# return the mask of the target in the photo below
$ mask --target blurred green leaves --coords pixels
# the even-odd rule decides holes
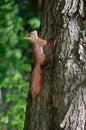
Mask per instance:
[[[24,37],[28,35],[28,30],[32,30],[37,29],[40,25],[40,21],[39,16],[36,16],[35,13],[31,12],[31,7],[29,12],[28,12],[26,7],[29,7],[28,8],[28,10],[30,6],[31,5],[27,6],[27,3],[30,3],[30,0],[26,0],[26,6],[25,3],[23,4],[23,1],[19,2],[19,0],[12,0],[14,1],[8,0],[1,0],[0,3],[0,87],[2,94],[2,105],[0,105],[0,130],[6,130],[4,129],[11,130],[22,130],[24,125],[24,118],[26,105],[26,101],[27,93],[29,89],[29,86],[30,82],[29,82],[32,69],[31,64],[32,66],[32,47],[30,43],[24,40]],[[24,9],[27,14],[21,13],[24,11]],[[19,5],[21,4],[22,6],[24,5],[25,7],[25,8],[24,8]],[[23,8],[23,11],[22,12],[22,8]],[[25,17],[23,16],[28,15]],[[34,5],[33,10],[35,6]],[[23,15],[18,15],[21,14]]]
[[[34,17],[30,19],[29,18],[28,22],[33,29],[35,28],[39,28],[40,24],[40,20],[36,17]]]

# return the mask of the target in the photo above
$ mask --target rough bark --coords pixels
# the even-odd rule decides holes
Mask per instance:
[[[50,41],[50,42],[44,49],[47,58],[47,62],[46,66],[42,68],[42,89],[39,97],[35,98],[32,98],[30,94],[29,95],[27,101],[26,115],[25,122],[24,130],[63,130],[85,130],[86,110],[86,9],[85,11],[86,5],[86,1],[84,0],[45,0],[42,14],[41,25],[41,37],[46,39]]]

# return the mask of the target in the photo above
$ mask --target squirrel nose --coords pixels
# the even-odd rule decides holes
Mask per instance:
[[[29,40],[29,37],[28,36],[24,38],[25,40]]]
[[[28,36],[23,39],[28,40],[32,41],[32,38]]]

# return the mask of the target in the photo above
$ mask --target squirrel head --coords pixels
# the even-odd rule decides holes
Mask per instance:
[[[47,41],[39,38],[38,35],[37,31],[32,31],[30,34],[30,36],[25,37],[25,39],[30,41],[33,45],[37,43],[42,46],[46,45],[47,43]]]
[[[30,34],[30,36],[25,37],[25,39],[31,41],[33,44],[38,37],[38,35],[37,31],[32,31]]]

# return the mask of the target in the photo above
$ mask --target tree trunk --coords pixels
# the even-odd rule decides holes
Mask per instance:
[[[50,42],[44,49],[46,55],[47,61],[46,66],[42,67],[42,89],[40,95],[36,98],[32,98],[29,93],[29,95],[27,101],[26,115],[25,122],[24,130],[78,130],[86,130],[85,126],[86,112],[86,0],[45,0],[45,1],[43,5],[43,9],[41,21],[41,37],[50,41]]]

